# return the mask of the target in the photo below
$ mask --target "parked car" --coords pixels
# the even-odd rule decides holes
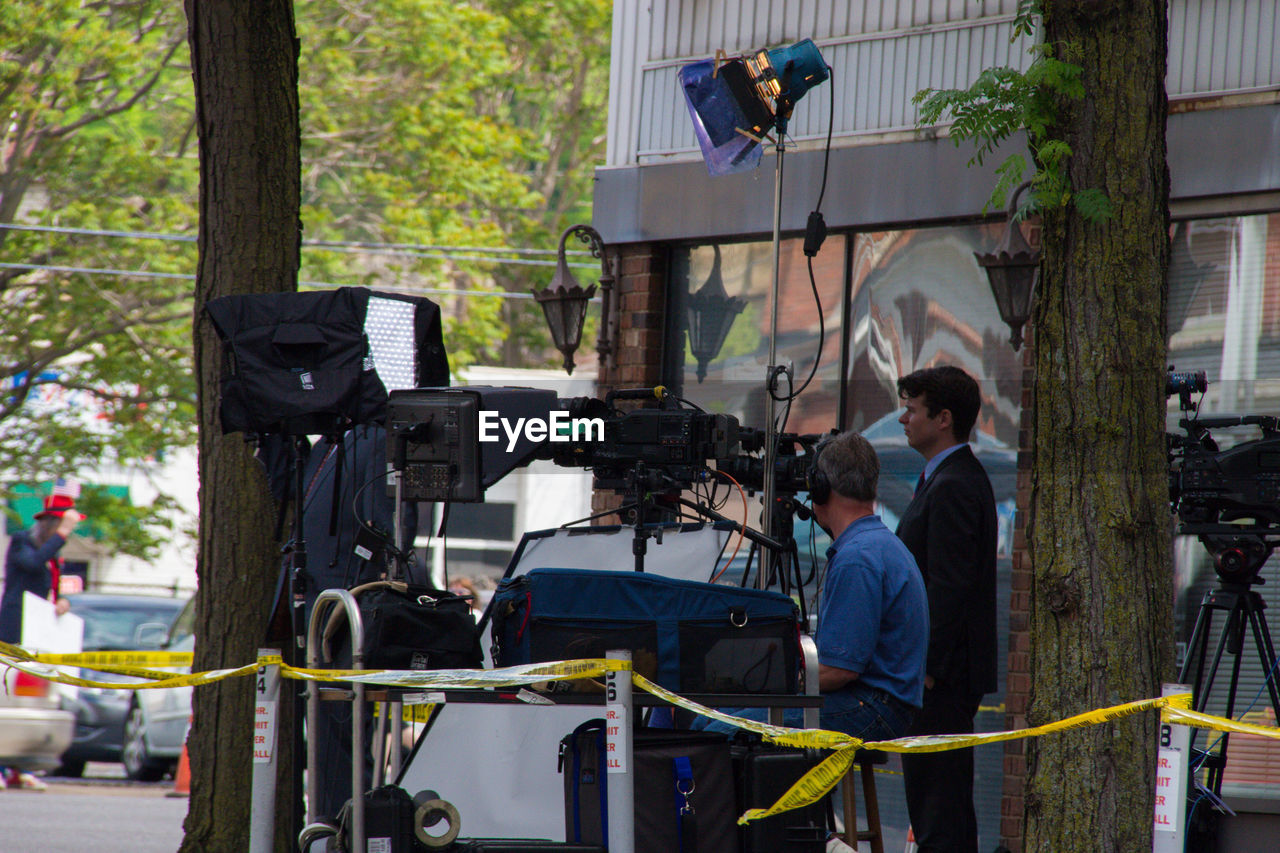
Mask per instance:
[[[124,724],[121,760],[129,778],[142,781],[155,781],[174,770],[186,740],[192,708],[192,687],[183,687],[132,691]],[[194,648],[194,598],[186,605],[174,621],[162,646],[164,651],[191,652]],[[173,668],[175,672],[189,672],[189,667]]]
[[[175,620],[186,603],[186,599],[170,597],[92,593],[68,595],[72,612],[84,619],[83,651],[112,651],[157,650],[161,648]],[[71,744],[63,755],[57,774],[77,777],[82,775],[87,761],[114,762],[123,760],[126,723],[135,691],[124,689],[81,687],[64,696],[64,704],[75,715],[75,729]],[[81,675],[96,681],[111,682],[129,682],[131,677],[86,670]]]
[[[59,708],[60,699],[49,681],[6,666],[4,676],[4,689],[0,696],[0,767],[16,767],[24,771],[48,770],[57,766],[61,756],[71,742],[74,723],[74,714]]]

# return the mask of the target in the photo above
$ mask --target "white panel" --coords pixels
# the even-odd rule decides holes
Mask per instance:
[[[1186,89],[1185,82],[1186,66],[1184,59],[1186,54],[1187,14],[1187,3],[1170,3],[1168,10],[1168,42],[1166,88],[1171,95],[1176,91],[1182,91]]]
[[[1209,33],[1212,43],[1211,71],[1208,85],[1211,91],[1225,90],[1228,73],[1226,68],[1230,53],[1225,49],[1230,32],[1230,6],[1216,1],[1213,5],[1213,13],[1212,27]]]
[[[1259,0],[1258,55],[1257,77],[1254,82],[1255,86],[1266,85],[1280,78],[1280,62],[1277,58],[1277,51],[1280,44],[1280,10],[1268,0]]]
[[[770,0],[769,4],[768,24],[763,38],[760,42],[761,45],[780,43],[785,40],[786,6],[785,0]]]
[[[814,35],[814,39],[827,39],[838,32],[843,34],[847,20],[849,3],[832,0],[819,0],[817,12],[817,24]]]
[[[849,34],[859,34],[867,31],[866,26],[867,9],[870,4],[866,3],[849,3],[850,11],[847,30]]]
[[[1194,59],[1196,71],[1193,83],[1193,90],[1213,91],[1214,13],[1217,4],[1210,0],[1202,3],[1198,0],[1193,4],[1200,7],[1196,23],[1196,55]]]
[[[717,48],[721,48],[725,43],[725,10],[723,0],[713,0],[710,4],[707,27],[708,37],[701,51],[712,55]]]

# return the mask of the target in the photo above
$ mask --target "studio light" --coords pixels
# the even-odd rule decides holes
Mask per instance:
[[[1031,248],[1025,239],[1015,218],[1018,197],[1031,183],[1025,182],[1014,191],[1010,201],[1004,231],[992,254],[974,253],[976,260],[985,270],[1002,320],[1011,328],[1010,342],[1015,351],[1019,350],[1023,341],[1022,332],[1030,316],[1034,289],[1039,276],[1041,253]]]
[[[795,105],[809,89],[827,80],[830,72],[818,49],[810,38],[790,46],[760,51],[725,61],[718,58],[685,65],[679,72],[679,79],[704,159],[711,175],[718,176],[754,168],[762,158],[760,144],[766,134],[775,129],[781,137]]]
[[[585,289],[579,285],[568,264],[566,257],[566,241],[571,234],[587,245],[593,256],[601,260],[602,269],[599,281],[602,305],[602,316],[597,348],[602,365],[612,358],[616,320],[612,307],[612,291],[615,277],[611,260],[606,251],[605,243],[597,231],[589,225],[578,224],[569,227],[562,234],[559,241],[557,267],[550,284],[546,289],[533,291],[534,298],[541,305],[555,345],[564,357],[564,369],[572,375],[575,365],[573,357],[579,345],[588,304],[596,292],[596,285],[592,284]]]

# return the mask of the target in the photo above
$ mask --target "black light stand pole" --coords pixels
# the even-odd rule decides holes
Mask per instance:
[[[307,629],[305,615],[307,572],[307,560],[305,534],[303,521],[305,484],[304,477],[307,444],[304,436],[294,436],[291,456],[294,466],[294,536],[290,554],[291,600],[292,624],[296,649],[305,654]]]
[[[303,517],[305,500],[305,476],[307,440],[303,435],[293,436],[290,455],[294,468],[294,528],[290,553],[290,602],[294,649],[287,659],[296,665],[306,666],[306,644],[307,630],[306,617],[307,557]],[[301,791],[305,772],[316,773],[316,768],[306,768],[306,751],[304,728],[300,722],[305,716],[307,690],[318,690],[318,684],[298,681],[297,686],[291,689],[295,724],[293,728],[292,777],[297,790]],[[288,837],[295,839],[305,823],[302,807],[302,796],[297,796],[291,806],[290,813],[292,820]]]
[[[779,371],[777,365],[777,349],[778,305],[780,289],[780,254],[781,200],[785,143],[785,118],[778,121],[778,137],[775,149],[776,153],[772,245],[771,315],[769,341],[769,354],[765,383],[765,450],[762,484],[763,501],[762,532],[770,538],[774,535],[775,468],[777,453],[776,394]],[[769,576],[776,558],[771,551],[767,568],[763,552],[756,585],[761,589],[767,589]]]

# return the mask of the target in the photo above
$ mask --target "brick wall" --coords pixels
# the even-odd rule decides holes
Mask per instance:
[[[618,307],[618,326],[613,365],[600,365],[597,393],[602,398],[613,388],[654,386],[661,383],[668,261],[668,251],[664,245],[647,244],[626,244],[620,247],[619,270],[615,293]],[[615,493],[596,491],[592,500],[593,512],[600,512],[617,507],[621,501]],[[616,517],[607,517],[597,520],[598,524],[616,523]]]
[[[1030,695],[1029,638],[1029,617],[1032,576],[1030,557],[1025,538],[1026,515],[1029,508],[1032,446],[1032,398],[1033,350],[1030,327],[1026,331],[1028,338],[1022,349],[1022,382],[1017,464],[1015,529],[1013,540],[1007,671],[1005,698],[1007,729],[1021,729],[1027,726],[1026,713]],[[1026,779],[1026,740],[1020,739],[1005,743],[1003,790],[1001,813],[1001,842],[1014,853],[1021,853],[1024,827],[1024,786]]]

